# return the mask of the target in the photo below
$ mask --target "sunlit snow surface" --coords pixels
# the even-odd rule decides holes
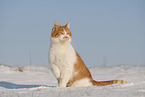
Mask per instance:
[[[90,70],[94,79],[98,81],[111,80],[115,79],[116,80],[118,79],[127,81],[128,83],[126,84],[120,85],[114,84],[116,85],[112,85],[100,87],[95,86],[89,87],[85,87],[75,88],[71,87],[61,88],[57,86],[57,81],[48,67],[40,66],[36,66],[28,67],[21,68],[17,67],[10,67],[2,65],[0,65],[0,97],[145,97],[145,66],[126,66],[106,67],[100,67],[90,68]],[[22,71],[22,72],[19,71],[23,70]]]

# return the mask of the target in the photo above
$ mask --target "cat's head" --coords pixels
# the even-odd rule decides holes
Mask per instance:
[[[54,41],[58,43],[67,43],[71,42],[72,37],[71,34],[69,21],[65,26],[58,26],[60,25],[56,22],[54,22],[52,31],[51,35],[52,41]]]

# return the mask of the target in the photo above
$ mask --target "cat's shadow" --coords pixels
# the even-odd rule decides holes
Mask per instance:
[[[29,85],[17,84],[9,82],[4,81],[0,81],[0,87],[3,87],[9,89],[17,89],[30,88],[35,88],[43,86],[46,87],[57,87],[55,86],[40,85]]]

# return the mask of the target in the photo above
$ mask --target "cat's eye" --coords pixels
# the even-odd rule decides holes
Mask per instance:
[[[62,32],[60,33],[64,35],[64,32]]]
[[[69,32],[66,34],[71,34]]]

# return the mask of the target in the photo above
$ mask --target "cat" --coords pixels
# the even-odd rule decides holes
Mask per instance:
[[[119,80],[103,81],[97,81],[93,80],[92,76],[89,70],[86,66],[81,58],[74,48],[73,48],[71,44],[72,36],[70,29],[70,23],[68,22],[65,26],[61,26],[56,22],[54,22],[52,31],[51,36],[50,48],[49,55],[49,62],[51,66],[51,68],[54,74],[58,81],[58,85],[61,87],[75,87],[92,86],[103,86],[113,84],[122,84],[127,82],[123,80]]]

